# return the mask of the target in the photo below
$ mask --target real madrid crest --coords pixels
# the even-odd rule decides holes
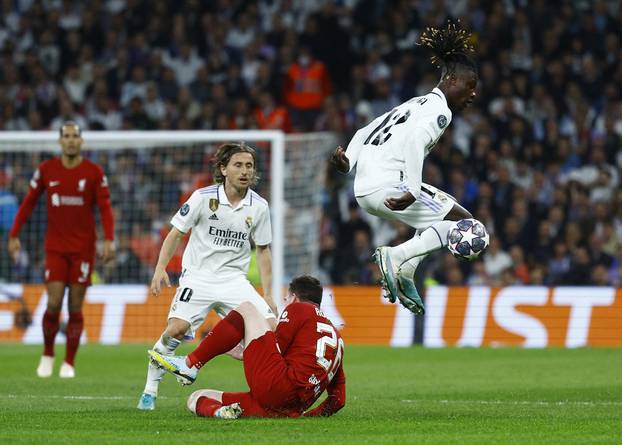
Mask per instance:
[[[214,198],[213,198],[209,200],[209,208],[212,212],[216,212],[219,206],[219,202],[218,199]]]
[[[248,229],[250,229],[252,227],[252,223],[253,221],[252,216],[251,218],[250,216],[246,218],[245,222]]]

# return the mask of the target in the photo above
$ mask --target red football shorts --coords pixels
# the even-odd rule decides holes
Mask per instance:
[[[292,384],[287,375],[287,366],[285,361],[278,349],[275,333],[271,331],[252,341],[247,346],[243,354],[245,375],[250,391],[242,393],[225,392],[222,396],[223,405],[228,405],[236,402],[241,404],[244,417],[298,417],[301,413],[300,402],[297,395],[296,387]]]
[[[91,286],[91,276],[95,259],[93,254],[71,253],[62,253],[51,251],[47,251],[45,261],[45,282],[60,281],[66,284],[78,284],[86,286]]]

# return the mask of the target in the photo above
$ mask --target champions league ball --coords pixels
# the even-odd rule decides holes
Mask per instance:
[[[450,228],[448,234],[448,249],[455,257],[469,261],[478,258],[489,245],[489,235],[485,227],[479,220],[471,219],[464,219],[454,222]]]

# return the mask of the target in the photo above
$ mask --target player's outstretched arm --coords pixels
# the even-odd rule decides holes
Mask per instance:
[[[161,289],[163,284],[170,288],[170,280],[166,271],[166,268],[169,262],[176,250],[185,234],[174,227],[173,227],[165,239],[162,246],[151,284],[151,293],[155,296],[159,295]]]
[[[331,157],[331,162],[340,173],[347,174],[350,169],[350,163],[345,153],[345,149],[339,145],[334,152]]]

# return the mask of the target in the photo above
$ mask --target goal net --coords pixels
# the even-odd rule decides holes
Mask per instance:
[[[303,273],[317,274],[319,251],[319,230],[323,189],[328,155],[335,145],[335,136],[329,133],[286,135],[277,131],[138,131],[94,132],[84,131],[83,154],[103,167],[108,177],[115,218],[117,249],[117,260],[108,266],[98,261],[93,279],[94,283],[110,284],[149,283],[162,241],[170,227],[168,223],[181,204],[196,189],[213,183],[211,159],[217,147],[224,142],[243,141],[257,149],[260,181],[255,190],[270,202],[273,228],[273,294],[279,302],[283,288],[291,277]],[[23,250],[16,264],[9,258],[6,240],[18,206],[27,192],[30,178],[41,161],[60,154],[57,132],[1,132],[0,138],[0,229],[2,236],[0,247],[0,280],[5,282],[38,283],[43,281],[43,243],[46,223],[45,200],[41,200],[20,234]],[[169,273],[175,278],[181,271],[181,248],[169,265]],[[259,285],[255,265],[251,264],[250,279]]]

